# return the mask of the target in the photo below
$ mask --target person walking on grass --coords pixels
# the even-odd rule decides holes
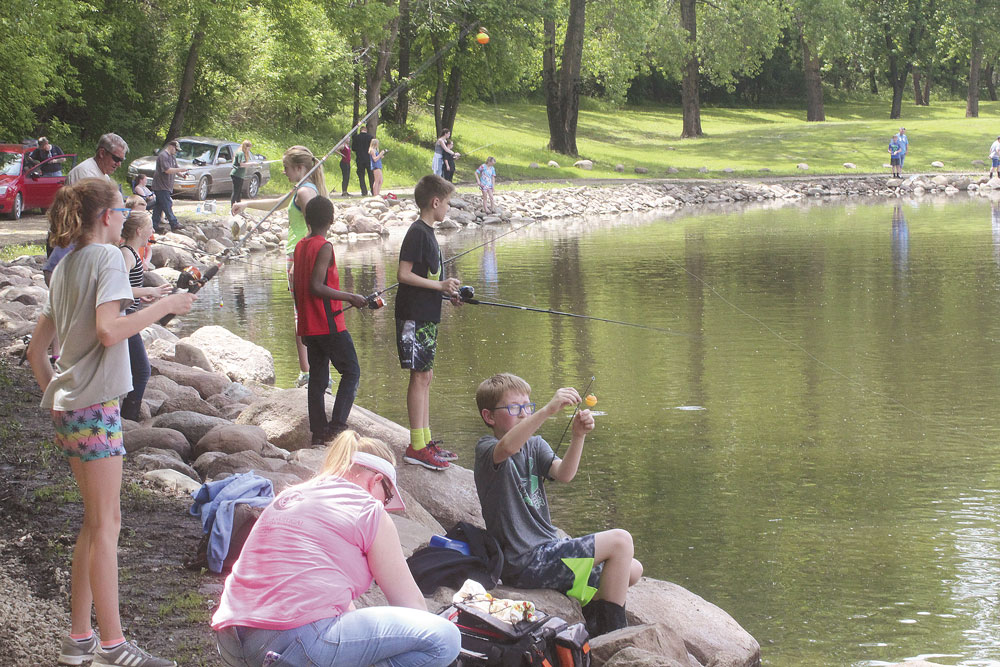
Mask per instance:
[[[495,212],[496,208],[494,198],[494,184],[496,176],[495,165],[496,161],[494,157],[490,156],[485,163],[478,168],[475,173],[477,182],[481,190],[483,207],[484,212],[490,213]]]
[[[890,158],[890,164],[892,172],[892,176],[895,178],[901,178],[901,149],[902,151],[898,133],[891,138],[889,143],[888,150]]]
[[[294,298],[294,253],[297,243],[308,235],[308,230],[304,215],[305,208],[311,199],[318,195],[327,197],[327,190],[322,166],[312,172],[309,179],[296,190],[281,197],[240,202],[233,205],[231,214],[238,215],[248,208],[270,211],[274,206],[288,207],[288,232],[285,245],[287,285]],[[284,175],[294,184],[299,182],[319,161],[306,146],[293,146],[286,150],[282,158]],[[296,334],[296,346],[300,369],[296,385],[300,387],[306,385],[309,379],[309,367],[307,351],[300,336]],[[293,309],[297,323],[299,314]]]
[[[173,211],[172,204],[172,196],[175,176],[179,174],[187,174],[187,168],[179,167],[175,156],[180,147],[176,140],[170,140],[157,155],[151,188],[155,196],[155,202],[152,214],[154,229],[157,233],[165,233],[160,224],[162,217],[166,217],[171,231],[177,231],[182,228]]]
[[[123,315],[122,310],[134,301],[119,242],[126,210],[116,186],[104,179],[85,179],[59,190],[48,214],[55,244],[76,246],[54,270],[48,298],[32,334],[26,357],[43,395],[41,406],[51,411],[56,442],[68,460],[83,501],[83,521],[73,552],[70,589],[71,633],[62,640],[58,663],[77,666],[92,659],[94,665],[128,665],[132,667],[167,667],[176,663],[148,654],[124,637],[119,612],[118,571],[118,539],[120,528],[120,493],[124,452],[119,398],[132,390],[127,339],[166,315],[188,313],[196,295],[185,292],[170,295],[133,314]],[[46,352],[57,332],[64,345],[53,369]],[[90,619],[95,611],[101,638],[95,635]]]
[[[989,174],[992,178],[995,172],[996,177],[1000,178],[1000,136],[998,136],[991,146],[989,152],[989,157],[991,161],[991,166]]]
[[[443,263],[439,246],[434,234],[434,225],[444,219],[455,186],[435,175],[426,175],[415,186],[414,198],[421,215],[410,226],[400,247],[397,276],[399,286],[395,302],[397,349],[401,367],[410,371],[406,402],[411,441],[404,454],[404,462],[423,466],[432,470],[443,470],[457,457],[454,453],[441,448],[442,441],[432,439],[429,422],[429,397],[441,311],[442,294],[456,306],[463,305],[458,295],[461,281],[456,277],[443,279]]]
[[[371,192],[373,196],[379,196],[383,182],[383,165],[382,160],[387,151],[386,149],[380,150],[379,139],[373,138],[369,147],[369,155],[373,175],[372,188]]]

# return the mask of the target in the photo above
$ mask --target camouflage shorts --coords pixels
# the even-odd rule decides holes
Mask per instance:
[[[513,577],[505,576],[504,583],[519,588],[544,588],[557,590],[579,601],[584,605],[592,598],[598,587],[603,564],[594,565],[595,543],[595,535],[591,534],[577,538],[569,538],[543,543],[530,552],[527,565]]]
[[[407,320],[397,320],[397,347],[401,368],[421,372],[432,371],[436,349],[438,323],[434,322]]]

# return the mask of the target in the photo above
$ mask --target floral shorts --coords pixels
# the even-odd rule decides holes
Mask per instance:
[[[123,441],[119,399],[114,399],[100,404],[92,405],[78,410],[64,411],[53,410],[53,417],[57,443],[66,457],[76,457],[85,462],[112,456],[124,456],[125,452]]]

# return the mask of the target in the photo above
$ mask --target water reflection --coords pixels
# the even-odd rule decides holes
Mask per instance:
[[[555,522],[576,535],[615,525],[630,529],[648,574],[677,582],[727,610],[762,643],[765,665],[879,665],[921,655],[956,656],[946,662],[976,666],[1000,660],[997,598],[1000,593],[1000,482],[993,445],[1000,436],[995,407],[1000,401],[1000,224],[994,204],[978,199],[944,205],[832,205],[649,219],[538,223],[458,259],[454,274],[490,298],[656,326],[692,334],[681,338],[599,322],[486,307],[444,308],[431,409],[435,429],[468,464],[483,427],[472,398],[479,380],[503,369],[525,376],[540,401],[568,382],[582,388],[593,374],[603,416],[588,442],[576,481],[549,490]],[[186,327],[219,322],[273,350],[280,383],[288,386],[296,375],[289,303],[279,264],[272,271],[233,265],[207,287]],[[357,403],[405,423],[406,376],[395,359],[391,293],[383,310],[347,313],[363,372]],[[383,244],[335,247],[343,278],[355,292],[368,293],[394,281],[398,238]],[[441,236],[445,257],[489,240],[491,229]],[[555,444],[566,422],[560,418],[543,426],[542,435]],[[885,218],[891,219],[891,247],[885,245]],[[983,228],[987,205],[991,207],[991,234]]]

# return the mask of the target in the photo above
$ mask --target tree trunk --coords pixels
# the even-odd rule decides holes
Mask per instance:
[[[869,73],[869,82],[870,92],[873,94],[878,94],[878,85],[874,70]]]
[[[442,126],[451,129],[453,138],[457,112],[461,97],[462,75],[462,71],[461,66],[457,63],[453,63],[449,74],[447,87],[441,112],[441,120]]]
[[[356,69],[354,73],[353,90],[353,118],[352,127],[356,127],[360,119],[360,74]]]
[[[893,94],[890,115],[890,119],[899,119],[901,115],[901,104],[907,78],[913,67],[913,62],[907,62],[901,67],[894,47],[893,28],[890,24],[884,23],[883,30],[888,54],[888,68],[887,77],[893,89]]]
[[[923,78],[924,82],[924,87],[923,100],[925,106],[929,106],[930,102],[930,93],[932,81],[931,71],[932,70],[928,69]]]
[[[543,22],[543,62],[542,77],[550,139],[549,145],[553,146],[554,139],[560,132],[558,92],[558,80],[556,62],[556,25],[552,15],[555,10],[553,1],[549,0],[546,4]]]
[[[405,81],[410,74],[410,52],[412,36],[412,28],[410,17],[409,0],[399,0],[399,44],[397,69],[400,82]],[[397,125],[402,126],[406,124],[408,115],[408,85],[402,89],[397,97],[393,121]]]
[[[370,112],[378,106],[381,101],[381,88],[392,52],[392,46],[396,41],[398,30],[398,15],[386,27],[388,34],[378,45],[373,57],[366,39],[362,37],[362,45],[365,49],[365,55],[363,61],[368,65],[365,69],[366,99],[366,112]],[[366,124],[368,131],[372,136],[376,135],[379,119],[379,114],[372,114],[368,119]]]
[[[196,79],[199,51],[205,37],[205,30],[198,30],[193,35],[181,80],[181,84],[173,117],[165,138],[168,141],[182,135],[184,120]]]
[[[914,67],[913,74],[914,100],[915,105],[919,106],[923,106],[924,104],[922,92],[920,71]]]
[[[982,46],[980,41],[975,37],[973,37],[970,58],[970,65],[967,98],[967,104],[965,116],[968,118],[978,118],[979,114],[980,82],[980,74],[982,58]]]
[[[819,59],[814,53],[804,35],[801,22],[799,22],[799,38],[802,55],[807,101],[807,122],[816,122],[825,121],[821,72]]]
[[[557,87],[554,109],[556,121],[553,133],[553,122],[550,115],[550,150],[573,156],[577,156],[576,134],[578,117],[585,18],[586,0],[570,0],[568,20],[560,68],[555,78]],[[549,105],[547,103],[547,113],[551,113]]]
[[[994,64],[985,66],[983,74],[984,76],[989,98],[992,101],[997,101],[997,90],[994,78]]]
[[[703,136],[700,120],[699,81],[699,72],[700,68],[697,50],[697,25],[695,0],[680,0],[681,26],[687,33],[685,46],[687,50],[683,67],[682,90],[682,111],[683,117],[681,138]]]

